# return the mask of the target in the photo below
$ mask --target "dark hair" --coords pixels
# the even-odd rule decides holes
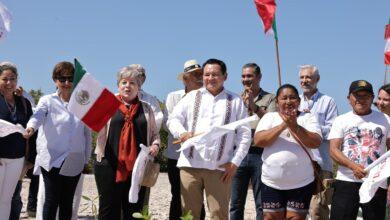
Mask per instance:
[[[380,87],[378,91],[379,93],[380,90],[384,90],[386,93],[390,95],[390,83],[388,84],[386,84]]]
[[[202,66],[203,70],[204,68],[207,64],[216,64],[220,66],[221,70],[223,75],[226,75],[227,74],[227,70],[226,65],[223,61],[217,59],[211,58],[212,59],[208,59],[205,63],[204,62]]]
[[[16,76],[17,78],[18,74],[17,69],[14,65],[8,64],[4,64],[0,65],[0,76],[4,71],[8,70],[12,71]]]
[[[277,91],[276,94],[276,98],[278,98],[280,94],[283,89],[289,89],[293,90],[293,91],[297,96],[298,97],[299,97],[299,93],[297,89],[293,85],[289,84],[285,84],[281,86],[280,86]]]
[[[52,77],[53,81],[54,81],[59,77],[65,75],[72,75],[73,77],[75,70],[73,64],[69,62],[64,61],[56,64],[53,70]]]
[[[262,75],[260,67],[255,63],[248,63],[244,65],[243,65],[242,69],[248,68],[252,68],[254,69],[254,73],[259,76],[262,77]]]

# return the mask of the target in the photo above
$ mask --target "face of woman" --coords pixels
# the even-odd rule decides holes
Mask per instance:
[[[4,95],[12,95],[15,90],[16,90],[17,82],[17,75],[13,72],[10,70],[6,70],[2,72],[0,76],[0,92]]]
[[[119,93],[124,100],[124,101],[128,102],[134,99],[137,95],[139,90],[139,86],[138,85],[135,77],[128,77],[126,78],[122,78],[119,82],[118,88],[119,92]]]
[[[73,84],[73,75],[63,75],[56,78],[55,83],[60,93],[69,94],[71,93]]]
[[[390,94],[389,94],[385,91],[383,89],[381,90],[380,90],[378,94],[378,98],[376,102],[376,104],[379,110],[384,113],[388,115],[390,115]]]
[[[290,88],[284,88],[282,90],[277,98],[277,103],[279,110],[282,114],[288,114],[288,115],[292,113],[297,112],[299,107],[300,101],[299,95],[294,92],[295,91]]]

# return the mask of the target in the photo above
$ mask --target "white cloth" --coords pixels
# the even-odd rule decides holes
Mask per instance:
[[[360,203],[366,203],[370,201],[374,196],[377,190],[383,183],[383,181],[387,181],[387,179],[390,175],[390,157],[387,156],[389,155],[382,155],[387,157],[383,161],[381,157],[376,161],[381,160],[381,162],[372,168],[369,172],[369,173],[368,177],[364,179],[364,181],[359,190]]]
[[[139,93],[139,99],[145,102],[150,105],[154,114],[154,118],[156,123],[157,131],[161,131],[160,130],[163,120],[164,116],[162,111],[160,107],[160,103],[158,99],[150,94],[149,94],[142,90],[140,90]]]
[[[185,90],[178,90],[172,92],[167,95],[166,101],[165,103],[166,113],[165,117],[168,118],[170,114],[172,114],[174,108],[184,96],[185,94]],[[178,160],[180,153],[176,151],[180,148],[180,144],[173,144],[174,139],[173,136],[167,128],[168,136],[168,140],[167,147],[164,153],[165,156],[170,159]]]
[[[226,136],[226,141],[223,148],[220,138],[201,147],[195,146],[193,153],[193,158],[190,158],[190,149],[181,151],[177,166],[182,167],[202,168],[212,170],[225,170],[219,167],[220,165],[231,162],[238,166],[246,155],[250,146],[251,138],[251,131],[249,125],[245,125],[237,128],[235,132],[229,132]],[[221,91],[218,95],[214,96],[204,88],[199,89],[201,96],[201,102],[199,108],[199,113],[196,125],[195,133],[199,133],[207,131],[214,126],[224,125],[227,108],[228,95],[232,96],[231,105],[231,115],[229,123],[245,118],[247,115],[247,111],[240,96],[226,90]],[[174,137],[177,138],[185,132],[189,132],[192,128],[195,100],[198,90],[194,90],[189,93],[177,104],[168,120],[167,125]],[[195,149],[203,149],[208,151],[206,160],[200,156],[200,152]],[[219,150],[223,150],[221,156],[218,161]]]
[[[10,33],[10,28],[12,20],[12,18],[11,14],[5,5],[3,5],[0,1],[0,41],[6,38],[6,37],[9,31]]]
[[[139,153],[135,162],[134,167],[132,172],[131,185],[129,192],[129,202],[132,203],[137,203],[139,191],[141,187],[141,183],[143,178],[146,165],[146,164],[148,160],[153,160],[154,158],[153,157],[149,155],[149,148],[142,144],[139,145],[141,149]]]
[[[16,125],[2,119],[0,119],[0,137],[4,137],[9,135],[13,133],[18,133],[16,132],[23,134],[25,133],[25,130],[22,125],[18,124],[16,124]]]
[[[52,167],[61,168],[59,175],[60,174],[66,176],[75,176],[81,173],[86,163],[87,165],[91,152],[91,142],[92,144],[91,131],[84,124],[67,109],[67,104],[61,100],[57,93],[53,93],[42,97],[39,101],[34,113],[27,124],[27,128],[32,127],[36,131],[39,127],[37,142],[37,155],[34,170],[35,175],[40,173],[40,167],[42,167],[49,172]]]
[[[75,193],[73,200],[72,212],[72,216],[71,220],[77,220],[78,218],[78,210],[79,210],[82,193],[84,180],[84,174],[81,174],[76,188]],[[39,178],[39,187],[37,197],[37,199],[36,220],[43,220],[43,208],[45,200],[45,192],[44,183],[42,175],[40,175]],[[59,218],[59,211],[57,208],[57,211],[56,220],[60,219]]]
[[[10,159],[0,158],[1,165],[0,166],[0,219],[8,220],[9,218],[11,207],[11,201],[18,181],[21,174],[24,163],[24,157],[16,159]]]
[[[314,179],[312,164],[309,157],[293,137],[289,134],[289,130],[285,129],[270,146],[265,146],[262,156],[263,161],[261,179],[264,184],[273,188],[282,190],[286,190],[299,188],[311,183]],[[322,138],[321,129],[314,114],[306,113],[301,113],[296,120],[298,124],[310,132],[318,133]],[[281,124],[283,121],[278,112],[266,113],[261,119],[255,132],[268,130]],[[312,157],[312,153],[309,148],[307,148]]]
[[[386,141],[389,137],[390,133],[390,118],[383,113],[373,110],[370,114],[362,116],[356,115],[351,111],[337,117],[334,122],[328,137],[330,139],[342,139],[342,153],[350,160],[365,167],[366,167],[386,152]],[[336,179],[351,182],[361,182],[363,181],[354,177],[353,171],[346,167],[340,165],[338,168]],[[386,189],[386,181],[380,186]]]

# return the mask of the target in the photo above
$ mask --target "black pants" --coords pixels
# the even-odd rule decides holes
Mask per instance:
[[[128,195],[131,184],[131,174],[128,180],[124,182],[116,183],[115,179],[116,175],[116,169],[108,163],[108,162],[104,157],[102,162],[96,162],[94,167],[96,184],[99,195],[99,220],[118,220],[122,219],[124,220],[133,219],[132,214],[135,212],[140,212],[142,209],[145,196],[145,187],[141,187],[138,197],[138,203],[129,203]]]
[[[359,204],[359,189],[362,183],[349,182],[337,180],[337,181],[333,183],[334,191],[332,200],[331,211],[331,220],[355,220],[357,217],[359,206],[361,207],[364,220],[384,220],[385,218],[387,190],[385,189],[379,188],[370,202],[363,204]]]
[[[42,168],[41,168],[45,189],[45,200],[43,208],[43,220],[55,220],[58,207],[59,211],[59,220],[71,220],[72,215],[72,211],[73,199],[75,192],[80,177],[80,173],[76,176],[72,177],[68,176],[64,176],[59,174],[60,168],[52,168],[49,172]]]
[[[183,213],[182,212],[181,200],[180,187],[180,170],[177,166],[177,160],[172,159],[168,159],[167,170],[168,168],[168,175],[169,181],[171,185],[171,191],[172,199],[170,205],[169,220],[179,220]],[[205,219],[205,211],[204,204],[202,207],[200,219],[203,220]]]

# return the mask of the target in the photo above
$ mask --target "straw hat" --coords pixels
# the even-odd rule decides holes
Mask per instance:
[[[203,69],[202,69],[200,64],[194,59],[193,59],[185,62],[184,67],[184,72],[180,73],[177,78],[179,80],[183,80],[183,78],[184,74],[189,73],[203,73]]]

